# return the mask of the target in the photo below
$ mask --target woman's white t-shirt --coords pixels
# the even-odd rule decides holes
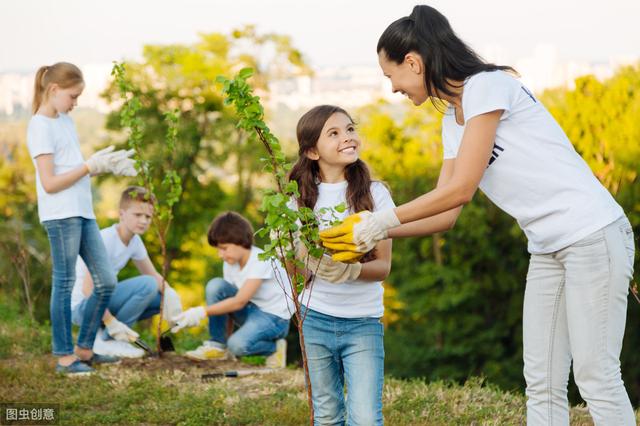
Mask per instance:
[[[260,260],[258,255],[264,251],[258,247],[252,246],[249,258],[246,264],[242,268],[239,263],[233,264],[223,263],[223,279],[239,289],[242,288],[246,281],[250,279],[259,279],[263,281],[249,301],[254,304],[263,311],[275,315],[284,319],[289,320],[294,312],[295,308],[290,300],[290,291],[284,292],[288,283],[286,273],[277,262],[273,262]]]
[[[481,180],[479,187],[497,206],[516,219],[528,239],[528,251],[533,254],[551,253],[566,247],[613,222],[624,214],[622,209],[594,175],[586,163],[575,150],[562,129],[546,109],[523,84],[507,73],[502,71],[477,73],[466,80],[462,97],[462,108],[465,124],[475,116],[497,110],[503,110],[497,130],[492,156]],[[457,124],[454,110],[451,106],[443,119],[442,134],[445,159],[456,158],[466,126]]]
[[[80,150],[79,141],[73,121],[67,114],[59,113],[58,118],[51,118],[38,114],[33,115],[29,123],[27,133],[27,145],[36,170],[36,186],[38,202],[38,210],[40,222],[73,217],[83,217],[89,219],[95,219],[92,203],[90,177],[86,175],[67,188],[56,193],[48,193],[44,190],[36,164],[36,157],[43,154],[53,154],[54,174],[58,175],[69,171],[83,164],[84,159]]]
[[[344,318],[355,318],[368,317],[381,318],[384,312],[383,297],[384,290],[381,281],[369,281],[355,280],[337,284],[328,282],[316,277],[311,292],[306,291],[301,302],[307,307],[315,311],[328,315]],[[317,214],[319,209],[333,207],[346,202],[347,181],[338,183],[322,183],[318,185],[319,195],[314,210]],[[372,182],[371,191],[374,203],[373,211],[389,209],[396,207],[388,190],[381,182]],[[354,212],[346,211],[342,213],[335,213],[338,219],[342,220]],[[331,214],[327,212],[322,218],[328,222]],[[328,227],[321,219],[321,229]]]

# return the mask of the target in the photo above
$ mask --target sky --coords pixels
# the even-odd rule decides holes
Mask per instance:
[[[410,13],[416,1],[398,0],[234,0],[109,0],[101,1],[71,0],[0,0],[0,72],[16,71],[25,72],[33,71],[40,66],[63,60],[80,64],[108,64],[115,60],[139,59],[144,44],[190,43],[197,40],[198,33],[225,32],[245,24],[256,24],[259,31],[288,34],[313,68],[377,64],[375,48],[379,36],[389,23]],[[428,2],[447,16],[455,31],[474,48],[482,52],[488,49],[499,50],[504,61],[514,61],[530,55],[539,44],[555,46],[559,60],[569,61],[606,62],[616,57],[640,57],[640,0],[532,0],[528,1],[486,0],[437,1]]]

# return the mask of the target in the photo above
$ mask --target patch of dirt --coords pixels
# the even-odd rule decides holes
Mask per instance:
[[[165,352],[162,357],[147,357],[135,359],[125,358],[117,365],[109,366],[102,370],[102,375],[114,382],[126,382],[133,377],[140,377],[141,375],[170,377],[173,382],[191,386],[205,386],[223,381],[227,383],[234,383],[231,387],[241,391],[245,389],[251,390],[248,394],[258,396],[261,392],[255,392],[256,386],[262,387],[265,392],[270,393],[283,386],[304,389],[304,375],[300,369],[273,369],[263,366],[254,366],[235,360],[217,360],[195,361],[173,352]],[[239,373],[238,377],[225,377],[221,374],[234,370]],[[204,378],[204,374],[216,376]]]
[[[252,368],[262,368],[260,367],[252,367],[238,361],[230,360],[217,360],[197,361],[189,359],[174,352],[165,352],[162,357],[148,357],[133,359],[124,357],[118,367],[125,369],[143,370],[149,373],[181,371],[186,372],[190,372],[202,374],[212,372],[223,372],[228,370],[232,370]]]

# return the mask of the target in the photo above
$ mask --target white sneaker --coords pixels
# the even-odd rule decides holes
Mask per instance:
[[[214,341],[205,341],[201,346],[194,350],[185,352],[185,356],[188,358],[199,361],[216,359],[214,360],[225,360],[229,358],[228,351],[226,350],[226,346]]]
[[[107,355],[116,356],[122,358],[140,358],[144,356],[144,350],[135,347],[129,343],[113,340],[104,340],[99,332],[94,342],[93,352],[100,355]]]
[[[287,341],[284,339],[279,339],[276,343],[276,350],[272,355],[268,356],[265,363],[267,367],[274,368],[286,368],[286,359]]]

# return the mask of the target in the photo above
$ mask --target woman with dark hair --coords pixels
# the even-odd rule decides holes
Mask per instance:
[[[486,63],[455,34],[445,17],[430,6],[416,6],[411,14],[392,23],[380,37],[377,50],[382,71],[391,81],[393,91],[403,93],[418,106],[428,100],[446,107],[442,125],[444,159],[436,188],[410,202],[387,211],[363,212],[350,216],[339,226],[321,232],[322,243],[334,252],[333,259],[339,261],[357,258],[383,239],[433,234],[453,227],[463,205],[471,201],[478,187],[499,207],[515,218],[527,237],[531,256],[524,301],[523,321],[524,371],[526,384],[528,424],[568,424],[567,380],[573,359],[575,380],[596,424],[635,425],[633,411],[621,377],[619,357],[624,333],[629,282],[633,275],[634,243],[632,228],[622,209],[595,177],[554,119],[534,95],[514,77],[513,68]]]
[[[305,255],[308,271],[316,276],[311,292],[300,300],[306,313],[303,328],[311,385],[315,424],[330,425],[346,424],[353,425],[379,425],[383,423],[382,410],[382,397],[384,374],[383,326],[380,321],[384,311],[382,282],[389,274],[391,263],[391,240],[373,244],[374,252],[353,263],[334,262],[328,255],[318,259]],[[362,210],[378,211],[391,209],[395,206],[387,189],[381,182],[372,181],[367,165],[359,157],[361,143],[351,116],[342,107],[321,105],[311,109],[300,118],[297,127],[299,158],[290,173],[289,180],[297,182],[300,197],[292,203],[292,208],[306,207],[313,210],[322,223],[329,222],[333,213],[340,219]],[[343,203],[348,209],[342,213],[325,210]],[[348,396],[345,402],[344,391],[346,386]]]

